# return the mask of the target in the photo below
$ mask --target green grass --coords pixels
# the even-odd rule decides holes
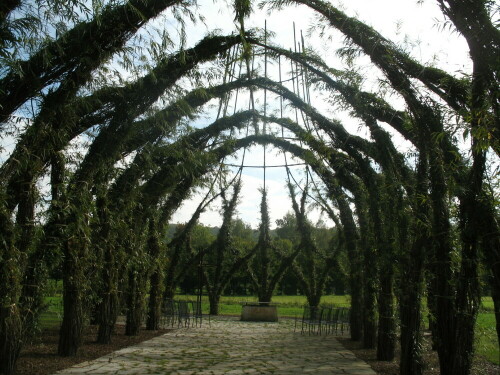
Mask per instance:
[[[496,334],[493,304],[491,297],[483,297],[481,310],[476,323],[476,354],[484,357],[491,362],[496,364],[500,364],[500,356],[499,345]],[[272,302],[278,304],[278,313],[280,317],[300,317],[302,313],[302,306],[306,305],[306,300],[305,296],[274,296]],[[55,328],[59,326],[62,318],[62,297],[58,296],[54,297],[47,297],[46,301],[48,308],[41,316],[40,328]],[[220,302],[219,309],[220,315],[241,315],[241,303],[250,302],[256,302],[258,298],[249,296],[223,296]],[[350,296],[341,296],[330,295],[322,297],[321,303],[324,304],[342,306],[349,306],[350,302]],[[203,313],[208,314],[209,310],[208,296],[203,296],[202,303],[202,307]],[[192,295],[177,295],[175,299],[196,300],[196,296]]]
[[[302,315],[302,308],[306,303],[306,296],[273,296],[272,303],[278,304],[278,314],[282,317],[297,317]],[[257,298],[250,296],[222,296],[219,306],[219,313],[222,315],[241,315],[241,304],[248,302],[257,302]],[[349,296],[340,296],[331,295],[322,297],[321,304],[341,306],[350,306],[350,301]],[[209,310],[208,296],[203,296],[202,301],[202,309],[203,313],[208,314]],[[196,296],[190,295],[177,295],[176,299],[196,300]]]
[[[486,313],[479,313],[476,323],[476,328],[475,332],[476,338],[476,353],[479,355],[484,357],[491,362],[500,365],[500,356],[499,345],[496,333],[495,323],[495,317],[494,313],[484,312]]]
[[[48,329],[55,328],[59,327],[62,320],[62,297],[59,296],[55,297],[46,297],[45,302],[47,305],[47,309],[41,314],[40,321],[40,327],[43,329]]]
[[[493,297],[482,297],[481,302],[481,311],[494,313],[494,304],[492,298]]]

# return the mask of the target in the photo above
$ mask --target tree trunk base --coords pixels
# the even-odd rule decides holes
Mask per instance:
[[[22,331],[22,325],[18,310],[15,306],[11,307],[1,308],[0,313],[0,374],[10,375],[14,373],[16,363],[19,356],[22,344],[22,339],[21,335]]]

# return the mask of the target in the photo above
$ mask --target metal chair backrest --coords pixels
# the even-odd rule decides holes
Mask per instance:
[[[195,321],[195,325],[198,326],[198,323],[201,328],[203,316],[202,309],[202,305],[200,301],[191,301],[191,311]]]
[[[173,326],[176,318],[176,306],[174,300],[169,298],[170,299],[165,299],[162,305],[162,316],[164,320],[164,324],[167,325]]]
[[[177,301],[178,324],[179,325],[189,326],[190,322],[190,318],[191,316],[188,302],[186,301]]]
[[[322,309],[318,307],[314,306],[304,306],[303,320],[309,322],[313,322],[321,320]]]

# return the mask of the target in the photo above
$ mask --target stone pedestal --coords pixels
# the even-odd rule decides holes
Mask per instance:
[[[271,305],[257,305],[259,304],[253,305],[250,304],[242,306],[241,321],[257,321],[274,322],[278,322],[277,306]]]

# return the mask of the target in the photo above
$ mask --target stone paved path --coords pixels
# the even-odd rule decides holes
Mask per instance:
[[[293,322],[285,320],[279,323],[266,323],[244,322],[236,320],[212,320],[210,328],[204,321],[202,328],[179,329],[132,347],[125,348],[93,361],[83,363],[57,373],[57,375],[66,375],[87,374],[92,375],[193,374],[303,374],[312,373],[316,375],[330,374],[371,375],[376,374],[366,363],[356,358],[353,353],[347,350],[332,336],[301,335],[300,332],[293,332]]]

